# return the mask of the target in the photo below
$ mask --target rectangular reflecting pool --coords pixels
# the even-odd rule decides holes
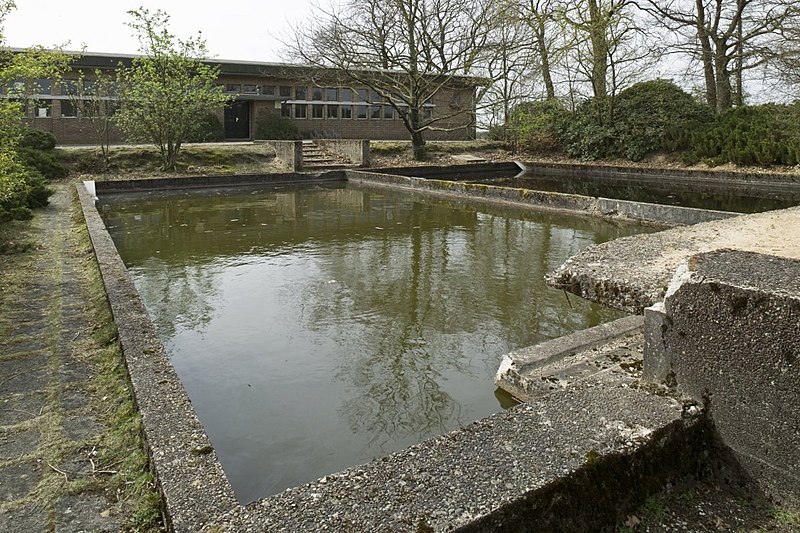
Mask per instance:
[[[400,192],[359,189],[351,185],[335,184],[322,186],[216,189],[202,191],[110,194],[99,199],[98,207],[239,499],[244,503],[367,461],[469,423],[510,405],[510,399],[495,391],[493,377],[503,353],[620,317],[618,313],[545,286],[542,276],[588,245],[648,230],[637,225],[615,225],[599,219],[454,203],[439,199],[413,197]]]

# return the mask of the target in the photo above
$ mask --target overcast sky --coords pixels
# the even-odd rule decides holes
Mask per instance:
[[[202,0],[165,0],[155,1],[133,0],[129,3],[112,0],[76,0],[69,2],[54,0],[16,0],[17,8],[9,14],[5,22],[6,45],[13,47],[27,47],[33,45],[53,46],[68,43],[65,49],[76,50],[84,46],[87,52],[137,53],[138,43],[125,23],[131,19],[126,11],[143,6],[153,11],[160,8],[171,16],[171,32],[179,37],[185,38],[202,31],[211,55],[220,59],[259,61],[279,61],[280,42],[275,38],[284,34],[289,26],[310,13],[310,0],[240,0],[227,2]]]

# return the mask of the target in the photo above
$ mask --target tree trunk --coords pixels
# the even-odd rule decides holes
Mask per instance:
[[[607,89],[608,49],[608,44],[606,38],[607,21],[598,4],[597,0],[589,0],[590,30],[590,37],[592,48],[592,85],[595,98],[604,99],[608,93]]]
[[[743,87],[743,20],[741,14],[737,24],[736,60],[736,66],[735,79],[736,83],[735,100],[735,104],[738,108],[744,104]],[[740,14],[744,11],[744,7],[743,0],[737,0],[737,5]]]
[[[546,90],[547,99],[555,99],[555,93],[554,84],[552,78],[549,60],[549,55],[545,39],[545,30],[544,25],[542,22],[536,36],[541,62],[541,67],[542,75]]]
[[[717,114],[730,109],[732,106],[732,90],[730,73],[727,68],[727,61],[725,58],[725,50],[720,42],[716,48],[717,55],[715,63],[716,75],[716,96],[717,94],[716,108]]]
[[[413,156],[415,160],[420,161],[424,161],[426,158],[426,152],[425,141],[422,132],[418,131],[411,132]]]
[[[708,105],[712,110],[716,111],[717,107],[717,100],[716,81],[714,71],[714,62],[710,39],[705,26],[705,13],[703,4],[703,0],[696,0],[695,6],[696,12],[696,24],[697,34],[701,49],[701,55],[703,67],[706,92],[706,101]]]

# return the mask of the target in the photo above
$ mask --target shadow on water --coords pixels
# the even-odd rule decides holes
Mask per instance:
[[[513,400],[495,390],[492,379],[503,353],[619,317],[616,312],[562,294],[545,286],[542,276],[588,245],[647,230],[635,225],[613,225],[601,220],[451,203],[443,200],[410,198],[399,193],[362,190],[340,186],[112,195],[100,199],[100,210],[241,502],[246,502],[371,459],[458,427],[512,405]]]

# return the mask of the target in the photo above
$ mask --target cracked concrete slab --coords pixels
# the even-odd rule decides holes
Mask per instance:
[[[668,285],[681,262],[698,253],[724,249],[732,249],[800,259],[800,206],[787,209],[742,216],[670,229],[656,233],[632,236],[589,247],[571,258],[547,277],[548,283],[557,288],[565,289],[587,299],[631,313],[642,314],[644,309],[663,299]]]

